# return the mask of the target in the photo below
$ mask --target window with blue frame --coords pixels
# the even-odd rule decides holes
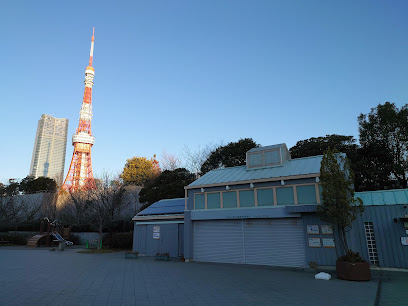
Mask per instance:
[[[273,189],[271,188],[266,188],[264,189],[258,189],[257,192],[257,200],[258,206],[273,206],[274,204]]]
[[[282,187],[276,188],[277,204],[278,205],[293,205],[295,204],[294,199],[293,187],[291,186],[289,187]]]
[[[194,199],[195,203],[194,204],[194,208],[197,209],[205,209],[205,194],[195,194]]]
[[[308,185],[306,186],[297,186],[296,188],[298,204],[317,204],[316,193],[315,185]]]
[[[251,207],[255,206],[254,190],[242,190],[244,191],[239,191],[240,208],[241,207]]]
[[[223,192],[223,208],[233,208],[237,207],[237,193],[234,191],[230,191],[232,192]]]
[[[216,192],[218,193],[208,193],[207,196],[207,209],[211,209],[220,208],[221,206],[220,196],[220,192]]]

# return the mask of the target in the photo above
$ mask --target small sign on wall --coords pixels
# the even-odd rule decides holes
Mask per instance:
[[[325,248],[335,248],[335,243],[333,238],[322,238],[323,246]]]
[[[408,244],[408,237],[401,237],[401,244],[407,246]]]
[[[333,233],[333,229],[331,225],[321,225],[321,228],[322,234],[327,234],[332,235]]]
[[[307,225],[307,233],[310,234],[319,234],[319,226],[317,225]]]
[[[310,247],[321,247],[321,242],[320,238],[308,238],[309,246]]]
[[[153,239],[160,239],[160,226],[153,226]]]

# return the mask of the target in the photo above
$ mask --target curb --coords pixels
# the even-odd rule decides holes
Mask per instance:
[[[382,282],[382,278],[380,278],[378,282],[377,288],[376,297],[374,304],[375,306],[379,306],[380,305],[381,295]]]

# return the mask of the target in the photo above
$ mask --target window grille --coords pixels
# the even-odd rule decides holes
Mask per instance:
[[[365,230],[366,238],[367,245],[370,263],[374,265],[378,265],[378,256],[375,238],[373,224],[373,222],[366,221],[368,222],[364,222],[364,226]]]

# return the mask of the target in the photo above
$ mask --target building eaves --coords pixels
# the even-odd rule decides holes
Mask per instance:
[[[237,184],[251,182],[281,180],[297,178],[312,177],[319,176],[322,157],[320,154],[320,156],[316,156],[287,160],[284,164],[275,166],[249,169],[245,166],[232,167],[212,170],[186,187],[186,189],[214,186],[225,184]]]

